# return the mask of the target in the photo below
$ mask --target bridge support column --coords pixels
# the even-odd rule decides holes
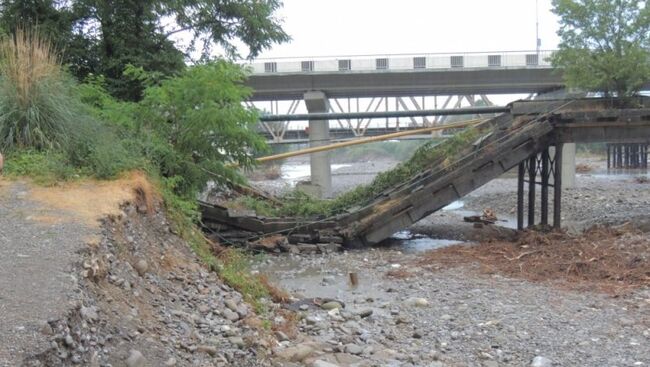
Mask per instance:
[[[548,226],[549,222],[549,187],[553,187],[554,191],[553,204],[553,227],[559,229],[561,225],[561,195],[563,179],[562,174],[563,162],[562,158],[563,152],[562,144],[557,144],[552,151],[548,148],[544,149],[540,154],[536,154],[525,160],[519,164],[518,169],[517,202],[517,226],[518,230],[524,229],[525,201],[524,187],[526,182],[528,183],[528,218],[527,225],[529,228],[535,226],[536,185],[541,184],[540,200],[541,226]],[[539,172],[540,183],[536,179]],[[553,182],[551,185],[551,177],[553,177]]]
[[[312,153],[310,157],[311,185],[305,186],[300,187],[310,194],[320,198],[326,198],[331,196],[331,169],[329,152]],[[330,144],[329,127],[329,120],[309,120],[309,135],[310,147],[316,147]],[[304,100],[309,113],[319,113],[328,112],[329,109],[328,100],[325,94],[319,91],[311,91],[304,94]]]
[[[563,187],[568,188],[575,187],[575,179],[576,175],[575,171],[576,165],[576,143],[563,143],[562,162],[562,179]]]

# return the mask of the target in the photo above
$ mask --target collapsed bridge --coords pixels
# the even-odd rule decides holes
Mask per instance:
[[[536,187],[540,186],[540,224],[549,225],[549,188],[553,189],[552,225],[558,229],[561,224],[561,157],[563,144],[577,142],[638,143],[650,144],[650,98],[640,98],[634,102],[634,108],[613,108],[611,100],[595,99],[532,101],[519,101],[510,104],[506,112],[475,126],[480,137],[456,154],[430,163],[421,171],[380,193],[363,205],[349,208],[345,212],[326,218],[266,218],[247,212],[243,213],[205,202],[200,202],[203,226],[219,238],[229,241],[249,240],[272,234],[285,234],[292,243],[341,243],[347,246],[365,246],[375,244],[459,199],[513,168],[518,167],[517,221],[519,229],[535,225]],[[524,190],[528,186],[527,201]]]

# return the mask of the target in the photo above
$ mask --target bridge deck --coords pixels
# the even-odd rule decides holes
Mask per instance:
[[[434,161],[429,167],[403,183],[383,192],[362,208],[355,208],[334,218],[309,221],[293,219],[231,218],[223,210],[217,214],[218,209],[208,204],[202,204],[204,223],[226,225],[256,234],[271,233],[285,233],[302,234],[304,238],[319,242],[321,234],[328,238],[340,237],[349,245],[367,245],[377,243],[469,193],[507,171],[544,151],[551,145],[557,145],[568,142],[650,142],[650,102],[644,98],[642,108],[624,109],[609,109],[608,101],[594,100],[530,102],[517,102],[511,105],[511,112],[500,115],[478,126],[483,136],[451,161],[442,165]]]

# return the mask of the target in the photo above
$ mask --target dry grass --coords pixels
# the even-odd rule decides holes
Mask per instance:
[[[50,216],[55,215],[65,221],[74,220],[80,221],[90,226],[99,226],[101,218],[111,215],[117,216],[121,214],[120,206],[127,202],[141,202],[149,210],[153,210],[153,204],[158,196],[142,172],[132,172],[119,179],[110,181],[85,180],[80,182],[72,182],[50,187],[31,187],[27,197],[43,205],[47,208],[56,210],[57,214],[46,214]]]
[[[277,303],[288,303],[290,299],[289,293],[282,289],[276,286],[270,282],[267,276],[263,275],[259,275],[258,279],[263,286],[267,289],[272,300]]]
[[[20,105],[24,107],[30,105],[30,99],[34,94],[33,90],[43,80],[60,76],[62,72],[60,66],[60,61],[50,41],[36,30],[29,31],[18,28],[13,36],[3,38],[0,42],[0,69],[3,75],[15,88],[15,92]]]
[[[414,276],[414,274],[405,269],[397,269],[393,270],[387,271],[385,275],[388,277],[399,279],[406,279],[410,278]]]
[[[281,316],[283,321],[278,323],[274,323],[272,326],[273,331],[279,331],[285,334],[291,339],[295,339],[298,334],[298,326],[300,319],[297,313],[289,310],[283,309],[278,309],[277,314]]]
[[[466,264],[478,264],[481,272],[488,273],[497,273],[512,277],[518,277],[537,282],[551,281],[573,289],[597,289],[608,293],[617,294],[636,288],[650,286],[650,236],[618,228],[595,227],[578,236],[573,236],[563,233],[555,233],[524,232],[516,242],[502,242],[484,243],[472,246],[457,245],[425,253],[419,264],[433,268],[437,265],[454,266]]]
[[[578,173],[587,173],[592,171],[593,169],[590,165],[582,163],[583,164],[577,164],[576,167],[575,171]]]

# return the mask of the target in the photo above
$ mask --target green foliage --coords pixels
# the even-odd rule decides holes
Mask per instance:
[[[178,177],[176,189],[181,194],[194,194],[205,187],[206,181],[213,180],[221,183],[230,182],[243,182],[243,178],[237,173],[236,167],[249,168],[255,163],[254,154],[266,149],[266,144],[262,137],[256,133],[257,116],[256,111],[243,107],[242,102],[250,95],[250,90],[242,86],[245,75],[241,67],[225,61],[221,60],[214,62],[189,68],[181,76],[163,81],[160,86],[148,88],[141,106],[143,127],[158,137],[157,143],[151,147],[149,155],[159,167],[162,177]]]
[[[110,1],[82,0],[0,0],[0,23],[12,32],[19,26],[38,25],[58,47],[65,50],[64,62],[70,66],[70,70],[80,81],[91,75],[105,75],[106,87],[110,94],[124,100],[138,101],[146,87],[142,81],[123,74],[128,64],[165,77],[175,76],[183,70],[185,58],[198,49],[205,59],[212,54],[213,46],[218,46],[230,57],[238,57],[235,45],[242,44],[248,48],[248,55],[252,58],[271,45],[289,40],[274,13],[283,5],[277,0],[189,0],[185,1],[167,0],[156,1],[142,0],[116,0]],[[174,37],[181,35],[183,39],[191,39],[188,47],[178,48],[174,42]]]
[[[419,147],[409,160],[398,165],[394,169],[378,174],[369,185],[361,185],[352,190],[345,193],[333,200],[324,200],[316,199],[302,192],[297,190],[278,198],[282,205],[276,206],[267,201],[250,197],[242,197],[235,204],[254,210],[260,215],[270,217],[277,217],[288,216],[305,218],[319,216],[330,216],[342,213],[354,207],[366,205],[386,190],[407,181],[415,175],[431,168],[444,169],[461,157],[463,153],[470,150],[470,144],[479,137],[481,131],[477,128],[468,128],[441,142],[431,141]]]
[[[233,249],[228,249],[220,257],[221,262],[218,268],[218,272],[223,281],[244,295],[245,300],[254,307],[255,311],[259,314],[263,314],[267,311],[261,300],[270,298],[269,290],[259,278],[250,272],[250,259],[248,255],[239,250]]]
[[[559,49],[554,55],[552,60],[555,67],[561,68],[568,85],[590,91],[602,92],[607,96],[629,97],[637,93],[644,84],[650,80],[650,11],[645,0],[553,0],[553,12],[560,17],[560,29],[558,33],[561,39]]]
[[[81,176],[83,172],[68,165],[64,155],[60,153],[48,152],[50,153],[29,150],[10,152],[5,158],[4,175],[11,177],[31,177],[37,184],[46,185],[52,185],[59,181],[72,179]]]

